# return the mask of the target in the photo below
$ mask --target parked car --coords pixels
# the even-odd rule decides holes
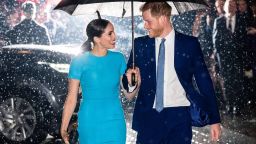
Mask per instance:
[[[67,92],[67,75],[71,58],[80,51],[77,48],[61,46],[49,46],[27,45],[14,45],[10,46],[6,46],[0,49],[0,143],[20,144],[22,143],[26,144],[31,143],[38,144],[46,138],[47,134],[58,137],[59,135],[59,130],[61,122],[61,116],[63,109],[63,107]],[[77,105],[76,112],[79,106]]]

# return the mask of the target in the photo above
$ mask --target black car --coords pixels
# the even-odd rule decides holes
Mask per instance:
[[[59,136],[59,130],[61,122],[61,116],[63,109],[63,107],[67,92],[67,81],[68,83],[67,75],[71,59],[75,54],[80,52],[77,48],[61,46],[49,46],[27,45],[13,45],[0,48],[0,143],[8,143],[12,144],[21,143],[27,144],[32,143],[38,144],[46,138],[48,134],[55,136]]]

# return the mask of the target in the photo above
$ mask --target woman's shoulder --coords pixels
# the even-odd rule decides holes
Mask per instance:
[[[83,52],[85,53],[81,53],[77,55],[72,58],[72,61],[76,61],[79,62],[83,61],[88,58],[89,53],[87,52]]]
[[[118,51],[116,51],[108,50],[109,55],[111,56],[112,54],[112,56],[120,58],[121,56],[121,58],[124,57],[122,53]]]

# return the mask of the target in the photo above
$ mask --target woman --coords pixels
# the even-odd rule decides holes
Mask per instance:
[[[85,48],[85,52],[72,60],[69,73],[69,87],[62,117],[61,135],[65,143],[69,143],[67,129],[69,122],[77,101],[77,94],[79,89],[79,85],[81,84],[82,92],[82,98],[78,115],[78,121],[79,143],[82,144],[99,144],[103,143],[120,144],[125,144],[126,136],[126,127],[123,110],[119,98],[119,85],[123,74],[125,73],[126,67],[125,59],[121,53],[111,51],[107,50],[115,47],[115,42],[116,38],[113,25],[108,20],[102,19],[95,19],[88,24],[86,31],[88,38],[83,47]],[[134,71],[136,75],[138,86],[132,93],[127,93],[125,90],[125,96],[130,100],[135,96],[139,88],[140,80],[139,70],[137,67]],[[131,83],[131,79],[128,74],[128,82]],[[91,43],[93,44],[93,48],[91,48]]]

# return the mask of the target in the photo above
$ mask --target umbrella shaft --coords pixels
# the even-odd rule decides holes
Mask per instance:
[[[131,16],[132,20],[131,18],[132,28],[132,51],[133,65],[133,70],[135,68],[135,64],[134,53],[134,9],[133,0],[131,0]]]

